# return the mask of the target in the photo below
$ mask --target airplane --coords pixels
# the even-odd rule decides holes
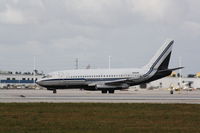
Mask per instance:
[[[184,68],[183,67],[179,67],[170,69],[168,68],[172,51],[174,40],[167,40],[164,44],[157,52],[149,62],[148,64],[140,68],[131,68],[125,69],[127,68],[119,69],[84,69],[68,70],[53,72],[48,74],[40,79],[36,81],[37,84],[43,87],[47,88],[47,90],[52,90],[55,94],[57,89],[82,89],[92,91],[100,91],[105,94],[106,93],[114,93],[115,90],[120,90],[127,89],[132,86],[148,83],[152,81],[160,79],[170,75],[173,71],[180,69]]]

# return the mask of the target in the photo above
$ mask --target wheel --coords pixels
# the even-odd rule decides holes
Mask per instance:
[[[173,94],[173,90],[170,90],[170,94]]]
[[[54,94],[58,92],[57,91],[56,89],[53,89],[53,92]]]
[[[109,89],[109,93],[113,94],[114,93],[114,89],[110,90]]]
[[[107,90],[102,90],[102,94],[106,94],[107,92]]]

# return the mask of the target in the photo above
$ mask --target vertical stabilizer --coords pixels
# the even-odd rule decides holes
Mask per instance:
[[[143,67],[146,69],[150,69],[163,70],[168,69],[168,67],[171,55],[173,45],[174,41],[175,40],[167,40],[164,44],[157,52],[154,56],[146,66]]]

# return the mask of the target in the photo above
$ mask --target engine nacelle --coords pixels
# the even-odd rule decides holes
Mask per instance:
[[[116,85],[115,86],[111,85],[113,86],[109,85],[101,84],[103,85],[96,85],[96,89],[98,90],[105,89],[128,89],[129,87],[129,85],[128,84]]]

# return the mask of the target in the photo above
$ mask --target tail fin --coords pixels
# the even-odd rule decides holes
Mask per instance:
[[[167,40],[163,46],[159,49],[155,55],[145,67],[144,65],[144,68],[149,69],[164,70],[168,69],[170,59],[172,51],[172,47],[173,47],[174,40]]]

